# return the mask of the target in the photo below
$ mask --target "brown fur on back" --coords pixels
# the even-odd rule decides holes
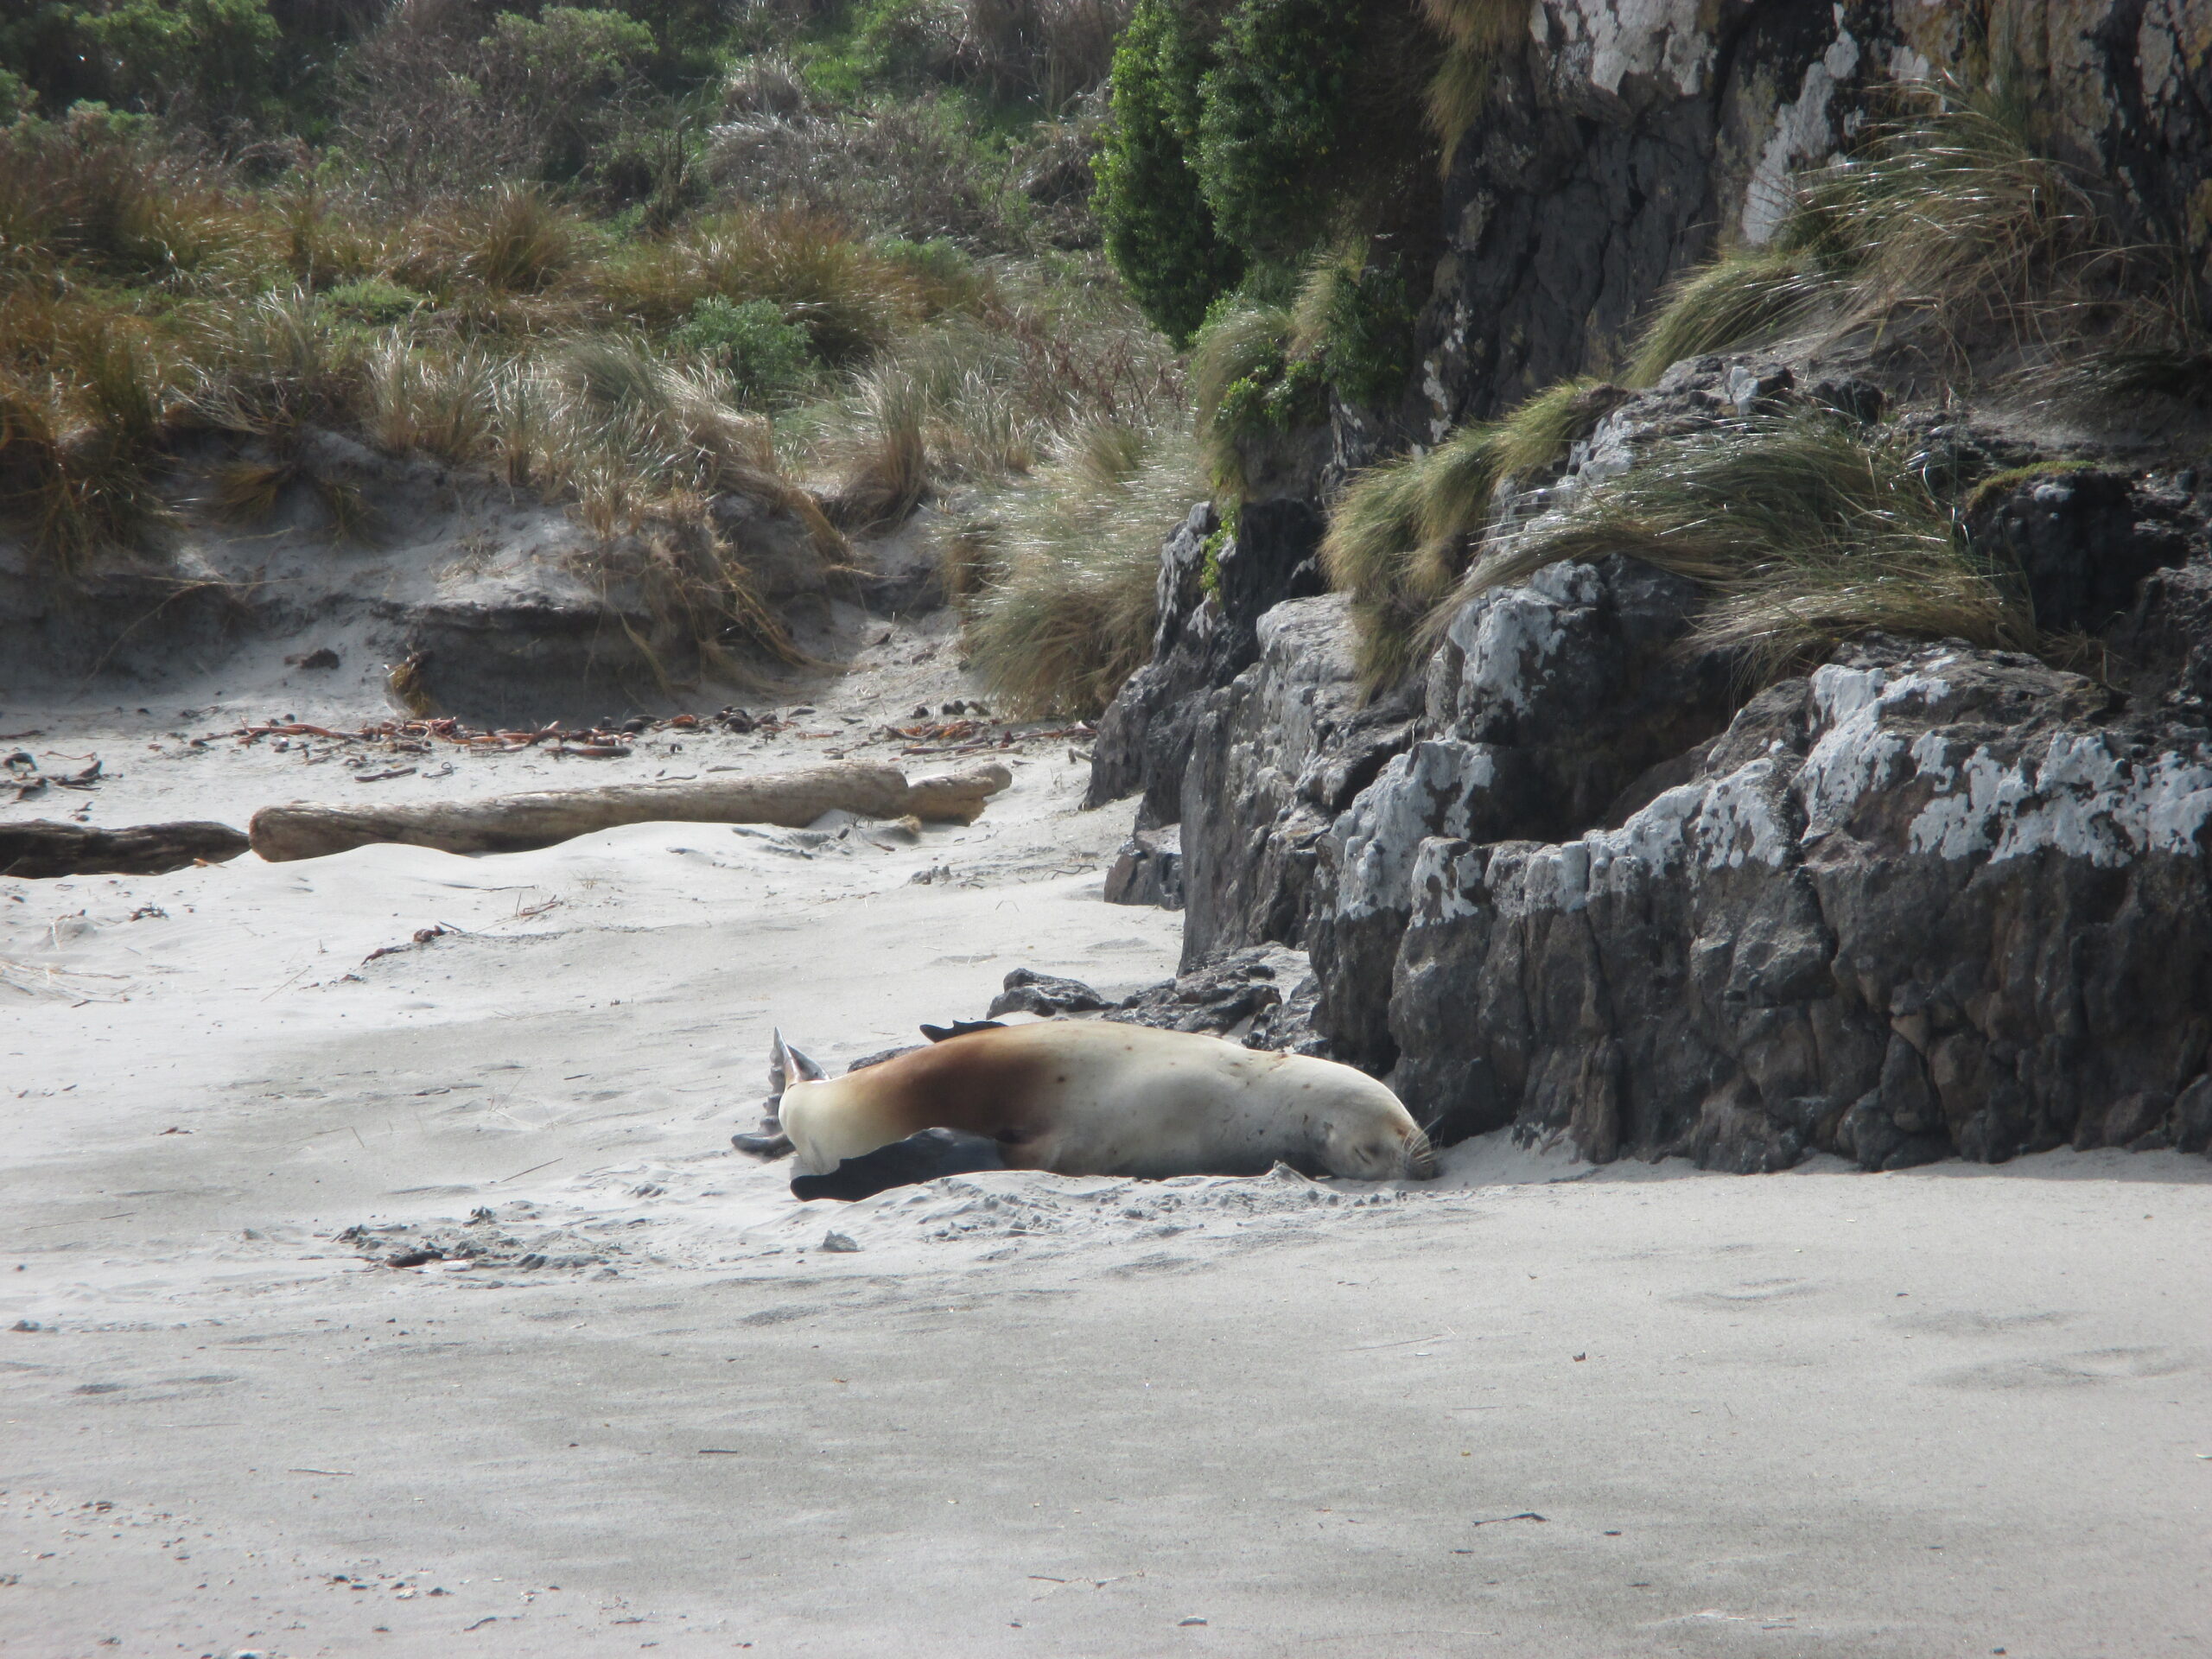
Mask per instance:
[[[883,1113],[902,1125],[901,1136],[931,1128],[953,1128],[998,1139],[1008,1167],[1035,1167],[1023,1154],[1042,1128],[1042,1095],[1050,1084],[1052,1058],[1044,1046],[1007,1030],[971,1033],[929,1046],[838,1079],[840,1088],[866,1111]]]

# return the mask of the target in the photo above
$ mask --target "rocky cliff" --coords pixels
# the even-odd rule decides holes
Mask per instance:
[[[1460,419],[1488,417],[1566,375],[1605,370],[1667,281],[1721,244],[1764,245],[1782,224],[1791,171],[1828,158],[1897,86],[1948,73],[1981,80],[2005,76],[2034,100],[2044,144],[2089,182],[2125,240],[2183,248],[2200,304],[2212,300],[2212,208],[2202,184],[2212,173],[2212,10],[2194,0],[1994,0],[1936,6],[1923,0],[1543,0],[1531,10],[1529,41],[1503,59],[1478,122],[1455,144],[1443,208],[1446,251],[1423,323],[1424,359],[1414,416],[1434,440]]]
[[[1990,1160],[2059,1144],[2206,1147],[2212,1135],[2212,509],[2202,425],[2084,426],[2017,394],[1978,404],[1927,372],[1860,350],[1798,348],[1685,359],[1641,393],[1618,393],[1560,466],[1501,486],[1491,535],[1544,519],[1664,443],[1798,410],[1899,434],[1955,486],[1960,534],[2018,578],[2040,630],[2040,658],[1934,639],[1862,635],[1782,677],[1699,629],[1700,588],[1624,552],[1563,561],[1441,612],[1418,672],[1363,696],[1348,601],[1313,596],[1238,616],[1229,650],[1227,594],[1197,579],[1211,519],[1195,514],[1163,559],[1161,647],[1102,728],[1093,802],[1143,791],[1122,897],[1183,899],[1186,969],[1268,942],[1306,947],[1317,982],[1312,1025],[1337,1056],[1385,1076],[1444,1140],[1510,1125],[1529,1137],[1567,1136],[1592,1160],[1675,1154],[1734,1171],[1778,1169],[1817,1149],[1885,1169],[1955,1154]],[[1457,151],[1422,368],[1402,425],[1433,440],[1567,374],[1603,370],[1670,279],[1714,247],[1773,235],[1792,170],[1831,156],[1894,81],[1946,70],[2026,76],[2048,140],[2126,232],[2178,251],[2183,282],[2203,285],[2208,225],[2202,186],[2212,153],[2212,9],[2177,3],[2001,6],[1547,3]],[[1317,516],[1340,476],[1319,468],[1311,486]]]

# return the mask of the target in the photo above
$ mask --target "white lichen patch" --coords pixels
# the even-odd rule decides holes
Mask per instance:
[[[2202,834],[2212,816],[2212,766],[2200,759],[2166,753],[2140,766],[2115,753],[2102,734],[2054,733],[2041,750],[2006,762],[1980,747],[1956,765],[1926,739],[1915,750],[1936,762],[1921,772],[1938,783],[1939,791],[1917,814],[1910,830],[1912,850],[1952,859],[1986,856],[1993,864],[2049,850],[2111,868],[2151,854],[2201,855]]]
[[[1795,199],[1790,177],[1795,169],[1826,160],[1834,147],[1834,135],[1829,111],[1837,87],[1855,74],[1862,57],[1859,44],[1842,26],[1843,7],[1835,7],[1839,33],[1821,57],[1807,65],[1797,99],[1782,105],[1746,188],[1740,228],[1745,243],[1763,246],[1776,232]]]
[[[1458,838],[1469,832],[1474,800],[1496,782],[1495,752],[1487,745],[1425,741],[1391,760],[1339,818],[1331,833],[1341,849],[1338,908],[1346,918],[1357,918],[1383,909],[1404,909],[1410,904],[1415,860],[1428,837]]]
[[[1545,8],[1549,22],[1540,37],[1554,44],[1560,58],[1580,71],[1592,85],[1615,95],[1630,76],[1656,80],[1681,98],[1697,96],[1713,67],[1716,48],[1700,0],[1556,0]]]
[[[1602,582],[1592,566],[1562,563],[1541,569],[1525,585],[1491,591],[1463,607],[1449,626],[1446,635],[1463,655],[1456,696],[1460,715],[1501,710],[1526,712],[1566,634],[1562,610],[1593,606],[1602,598]]]

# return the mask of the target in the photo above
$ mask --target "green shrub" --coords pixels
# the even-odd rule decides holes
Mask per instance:
[[[14,17],[0,24],[0,64],[35,88],[49,108],[62,108],[79,99],[100,100],[143,110],[179,110],[194,115],[232,118],[257,113],[271,96],[276,79],[282,34],[264,0],[45,0],[44,3],[10,7]]]
[[[322,304],[336,320],[372,327],[385,327],[404,321],[431,303],[429,296],[381,276],[371,276],[333,286],[322,294]]]
[[[1179,345],[1189,343],[1217,298],[1233,289],[1242,274],[1243,257],[1218,234],[1191,159],[1202,114],[1200,84],[1209,55],[1201,10],[1176,0],[1139,0],[1115,54],[1111,79],[1113,119],[1096,167],[1098,188],[1094,200],[1108,254],[1147,317]]]
[[[538,132],[538,172],[549,179],[572,179],[583,169],[596,139],[605,129],[607,104],[625,89],[641,64],[653,55],[656,45],[651,29],[619,11],[551,5],[534,19],[504,12],[481,43],[483,88],[491,107],[502,120]]]
[[[36,100],[36,93],[21,77],[5,67],[0,67],[0,126],[12,125],[18,119],[30,112]]]
[[[1349,402],[1374,409],[1395,404],[1402,396],[1413,366],[1415,316],[1400,263],[1395,257],[1370,263],[1363,243],[1355,243],[1347,251],[1325,256],[1309,268],[1293,310],[1293,349],[1300,356],[1318,357],[1325,366],[1327,381]]]
[[[1330,179],[1346,147],[1346,119],[1357,58],[1362,9],[1358,0],[1244,0],[1225,23],[1215,66],[1202,80],[1198,155],[1200,189],[1224,236],[1250,256],[1293,264],[1323,231],[1332,203]]]
[[[1192,383],[1198,446],[1216,491],[1230,500],[1241,500],[1245,489],[1245,448],[1326,418],[1328,378],[1319,359],[1294,351],[1294,323],[1290,311],[1236,295],[1216,302],[1199,333],[1192,353]]]
[[[808,332],[785,321],[780,307],[765,299],[735,304],[712,295],[696,302],[687,320],[670,334],[672,348],[721,372],[747,404],[767,405],[786,402],[813,379],[816,367]]]

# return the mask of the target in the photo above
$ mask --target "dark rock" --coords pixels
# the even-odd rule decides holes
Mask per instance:
[[[2177,1097],[2173,1115],[2173,1139],[2175,1146],[2183,1152],[2202,1153],[2212,1150],[2212,1075],[2196,1077]]]
[[[988,1007],[988,1018],[1016,1012],[1048,1015],[1098,1011],[1115,1006],[1112,1001],[1086,984],[1071,979],[1042,974],[1027,968],[1016,968],[1005,976],[1002,991]]]
[[[1138,829],[1151,829],[1180,821],[1182,780],[1208,692],[1229,683],[1260,656],[1259,620],[1281,601],[1325,591],[1316,555],[1324,524],[1313,505],[1300,499],[1251,501],[1243,509],[1236,535],[1215,540],[1219,525],[1209,505],[1198,505],[1164,545],[1158,582],[1159,620],[1152,661],[1127,683],[1100,720],[1085,806],[1091,809],[1141,790]],[[1206,575],[1210,542],[1216,577],[1210,592]]]
[[[1103,899],[1109,904],[1157,906],[1171,910],[1182,910],[1185,902],[1179,825],[1169,825],[1160,829],[1139,831],[1120,849],[1104,879]]]
[[[1348,601],[1333,595],[1288,602],[1269,612],[1260,624],[1261,659],[1227,687],[1211,694],[1193,741],[1181,798],[1194,804],[1182,834],[1185,911],[1183,962],[1190,969],[1232,950],[1270,941],[1296,945],[1304,932],[1319,840],[1352,798],[1409,740],[1414,721],[1410,690],[1363,708]]]
[[[1420,330],[1419,410],[1434,442],[1458,422],[1495,416],[1561,377],[1604,370],[1672,277],[1724,242],[1758,245],[1770,239],[1789,204],[1788,173],[1826,160],[1866,118],[1894,106],[1884,81],[1916,64],[1963,65],[1978,48],[1971,10],[1886,0],[1780,0],[1760,5],[1625,8],[1546,0],[1533,10],[1529,34],[1491,76],[1478,123],[1455,143],[1440,214],[1447,242]],[[2030,68],[2039,137],[2099,200],[2123,245],[2183,248],[2198,308],[2212,302],[2211,233],[2191,197],[2212,167],[2212,58],[2196,49],[2180,7],[2102,2],[2038,17],[2054,45]]]
[[[1989,557],[2016,563],[2025,581],[2037,626],[2049,632],[2100,632],[2135,605],[2139,586],[2152,571],[2186,562],[2191,552],[2188,538],[2180,525],[2152,512],[2124,475],[2099,470],[2057,469],[2025,477],[2008,491],[1979,505],[1967,520],[1974,545]]]
[[[1733,702],[1732,666],[1724,657],[1681,650],[1698,598],[1689,583],[1637,562],[1615,557],[1597,565],[1554,565],[1522,586],[1486,593],[1455,615],[1428,666],[1422,731],[1434,734],[1390,760],[1323,836],[1306,940],[1324,988],[1317,1019],[1342,1058],[1381,1073],[1395,1059],[1387,1020],[1392,964],[1414,901],[1408,881],[1413,858],[1427,836],[1485,842],[1557,838],[1604,822],[1641,781],[1657,794],[1668,767],[1726,726]]]
[[[1838,1152],[1871,1168],[1901,1168],[1952,1153],[1994,1162],[2022,1151],[2163,1132],[2188,1142],[2202,1099],[2181,1087],[2202,1071],[2212,1031],[2212,737],[2184,741],[2123,713],[2110,690],[2025,659],[1950,645],[1910,648],[1874,641],[1748,704],[1691,783],[1663,792],[1618,827],[1554,843],[1426,839],[1410,859],[1414,914],[1399,950],[1390,1013],[1400,1093],[1443,1141],[1511,1122],[1532,1135],[1567,1131],[1589,1156],[1681,1154],[1719,1168],[1771,1168],[1808,1149]]]
[[[1282,1001],[1266,950],[1252,949],[1230,953],[1130,996],[1103,1017],[1106,1020],[1165,1029],[1223,1035]]]
[[[1319,980],[1310,974],[1302,976],[1284,1000],[1257,1013],[1243,1043],[1253,1050],[1289,1052],[1324,1058],[1337,1058],[1328,1037],[1314,1027],[1313,1018],[1320,990]]]

